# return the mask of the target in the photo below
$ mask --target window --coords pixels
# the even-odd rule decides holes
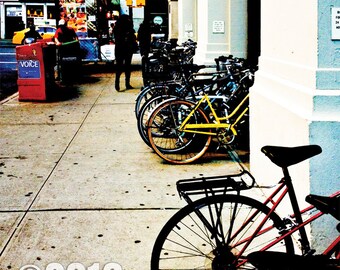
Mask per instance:
[[[27,5],[27,18],[42,17],[44,16],[43,11],[43,6],[41,5]]]

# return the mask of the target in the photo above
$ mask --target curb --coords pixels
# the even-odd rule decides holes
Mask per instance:
[[[19,93],[17,92],[8,97],[3,100],[0,101],[0,105],[2,105],[17,97]]]

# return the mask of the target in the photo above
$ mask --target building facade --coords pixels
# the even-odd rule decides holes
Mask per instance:
[[[199,64],[212,63],[214,58],[221,55],[231,55],[247,58],[253,63],[258,64],[259,69],[256,74],[255,85],[251,88],[250,109],[250,158],[251,170],[260,183],[271,184],[281,175],[280,169],[276,167],[259,151],[263,145],[295,146],[309,144],[318,144],[324,149],[322,154],[292,168],[300,204],[304,206],[304,197],[309,192],[325,195],[339,190],[340,174],[339,160],[340,134],[340,0],[285,0],[168,0],[168,14],[169,38],[178,38],[179,42],[191,39],[198,42],[195,62]],[[53,21],[53,2],[37,2],[13,1],[0,2],[0,38],[12,38],[5,35],[31,21]],[[313,224],[311,229],[313,234],[325,237],[324,233],[334,227],[331,220]]]
[[[21,0],[23,1],[0,1],[0,39],[11,39],[14,31],[22,30],[23,29],[32,23],[36,25],[56,25],[55,4],[53,0],[39,1],[40,0],[27,2],[29,1]]]
[[[340,185],[339,149],[340,145],[340,8],[340,0],[304,0],[298,1],[264,0],[260,1],[250,0],[180,0],[171,2],[170,21],[174,22],[169,35],[184,40],[190,38],[198,42],[196,63],[211,63],[215,56],[231,54],[235,56],[248,58],[254,63],[258,62],[259,69],[256,74],[255,84],[250,91],[250,162],[251,170],[260,184],[272,184],[281,177],[281,170],[271,163],[259,150],[265,145],[295,146],[310,144],[318,144],[324,149],[322,154],[291,168],[295,186],[298,192],[300,206],[305,206],[304,198],[309,193],[328,195],[338,190]],[[334,222],[330,219],[312,224],[311,229],[313,235],[325,240],[331,231],[336,234]],[[322,247],[323,243],[318,242],[317,246]]]
[[[260,0],[247,1],[249,0],[228,1],[186,0],[180,0],[176,1],[170,1],[170,19],[171,25],[169,35],[174,38],[178,38],[180,41],[192,39],[198,42],[196,57],[196,61],[200,63],[211,63],[215,57],[227,54],[233,54],[234,56],[247,58],[256,64],[260,49],[260,38],[259,34],[260,28],[260,19],[259,15],[260,9]]]
[[[270,176],[280,172],[272,167],[260,151],[261,147],[266,144],[293,146],[307,144],[319,144],[324,152],[308,161],[292,167],[294,183],[299,191],[300,204],[304,205],[304,197],[308,192],[323,195],[329,195],[340,189],[340,183],[339,151],[340,147],[340,58],[339,50],[340,46],[339,36],[333,36],[340,31],[332,28],[340,22],[335,12],[339,12],[340,1],[324,0],[313,1],[305,0],[298,1],[262,0],[261,5],[261,55],[259,61],[259,70],[256,75],[256,82],[252,89],[250,102],[251,114],[250,122],[251,154],[250,164],[255,175],[267,179],[274,179]],[[311,229],[314,236],[319,236],[318,239],[327,239],[331,231],[336,236],[335,223],[331,219],[313,223]],[[318,241],[317,246],[323,245]]]

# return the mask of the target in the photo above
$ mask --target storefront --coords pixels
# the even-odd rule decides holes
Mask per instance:
[[[54,1],[50,0],[43,3],[41,2],[32,2],[28,3],[24,2],[12,1],[0,2],[0,13],[1,17],[0,30],[0,39],[11,39],[13,36],[13,32],[21,30],[25,28],[32,23],[36,25],[49,25],[56,26],[56,21],[54,11]]]

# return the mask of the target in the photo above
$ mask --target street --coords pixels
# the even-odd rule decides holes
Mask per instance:
[[[17,70],[16,63],[15,46],[11,44],[11,40],[0,40],[0,101],[17,92]]]

